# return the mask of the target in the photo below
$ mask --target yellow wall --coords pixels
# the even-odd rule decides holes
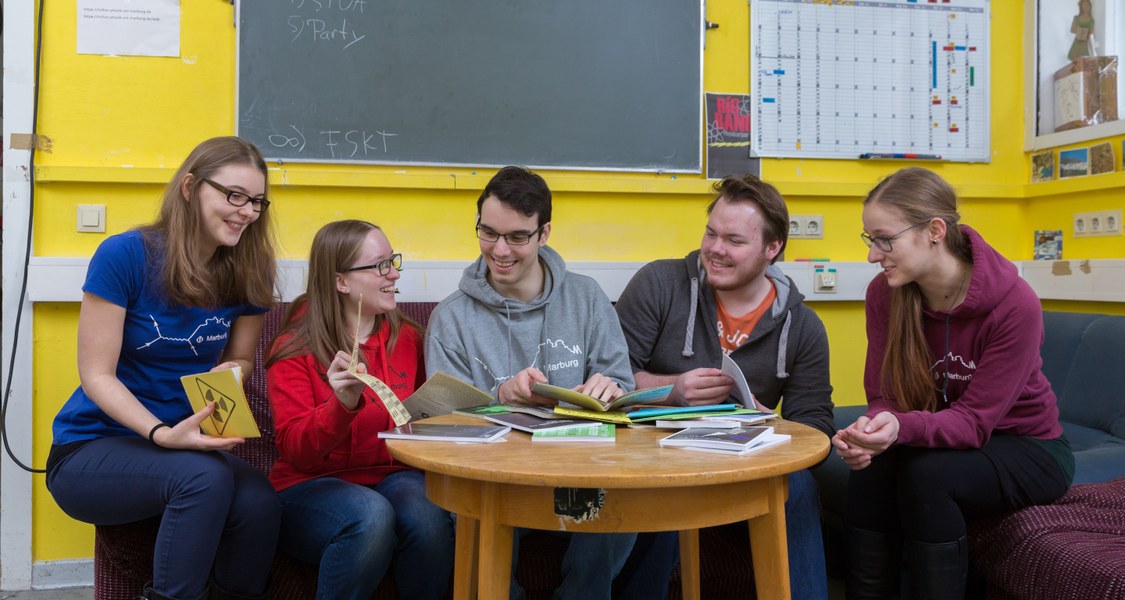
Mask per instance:
[[[222,2],[183,2],[180,59],[75,55],[75,4],[47,2],[41,93],[40,131],[54,140],[53,151],[37,155],[34,253],[38,256],[89,256],[105,236],[74,232],[76,204],[107,204],[107,235],[151,220],[163,185],[193,145],[208,137],[234,133],[235,38],[230,4]],[[340,165],[288,165],[271,171],[273,210],[283,244],[282,258],[303,258],[318,224],[345,217],[367,218],[384,225],[394,245],[413,260],[468,260],[476,255],[471,228],[475,197],[492,171]],[[1022,149],[1023,122],[1022,61],[1011,60],[1021,51],[1023,9],[1019,2],[992,4],[992,163],[930,165],[954,184],[963,196],[962,215],[1009,258],[1030,259],[1032,229],[1069,228],[1070,212],[1120,206],[1115,189],[1028,197],[1029,161]],[[701,176],[555,172],[544,172],[556,193],[553,244],[569,260],[644,261],[684,254],[699,244],[709,184]],[[826,257],[839,261],[864,261],[867,252],[860,242],[860,199],[879,177],[902,165],[893,162],[765,160],[762,173],[787,195],[792,213],[825,215],[824,240],[792,240],[786,257]],[[34,464],[43,466],[49,448],[51,419],[77,383],[74,343],[78,309],[76,304],[37,303],[34,315]],[[706,91],[745,93],[749,85],[749,9],[746,0],[710,0],[707,19],[722,26],[708,32],[704,66]],[[862,404],[861,374],[865,343],[861,302],[814,303],[829,332],[836,403]],[[92,556],[92,529],[66,518],[53,503],[37,475],[34,500],[34,561]],[[1125,256],[1120,237],[1065,243],[1066,256],[1096,258]],[[1065,302],[1066,310],[1122,311],[1120,306]]]

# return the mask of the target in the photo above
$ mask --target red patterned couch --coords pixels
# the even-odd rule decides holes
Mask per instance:
[[[1106,482],[1076,485],[1063,497],[1051,505],[1031,507],[1000,517],[974,522],[970,529],[970,555],[976,568],[988,575],[988,598],[998,600],[1108,600],[1125,598],[1125,477]]]

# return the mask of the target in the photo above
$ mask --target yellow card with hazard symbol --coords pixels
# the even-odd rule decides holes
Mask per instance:
[[[211,403],[215,403],[215,409],[210,416],[201,423],[201,430],[208,435],[227,438],[235,437],[248,438],[256,438],[261,436],[245,395],[241,379],[241,369],[235,368],[189,375],[180,378],[189,401],[194,411],[198,412]]]

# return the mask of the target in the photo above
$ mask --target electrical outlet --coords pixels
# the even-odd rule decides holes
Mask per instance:
[[[1084,237],[1088,236],[1088,221],[1089,217],[1088,213],[1074,213],[1073,218],[1073,236],[1077,238],[1080,237]]]
[[[1110,210],[1102,211],[1103,218],[1102,221],[1102,227],[1103,235],[1110,236],[1118,236],[1122,235],[1122,209],[1112,209]]]
[[[807,215],[804,219],[804,226],[803,230],[805,238],[823,239],[824,229],[824,220],[822,215]]]
[[[823,239],[824,220],[822,215],[797,215],[791,214],[789,217],[789,238],[814,239]]]
[[[836,293],[837,289],[837,274],[836,269],[832,269],[822,270],[818,269],[814,274],[814,293]]]
[[[805,220],[803,215],[791,215],[789,217],[789,238],[805,238]]]
[[[1109,210],[1074,213],[1074,237],[1122,236],[1122,209],[1110,209]]]

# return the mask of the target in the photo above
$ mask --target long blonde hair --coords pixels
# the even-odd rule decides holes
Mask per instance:
[[[271,344],[267,354],[266,367],[281,360],[310,352],[325,370],[339,350],[350,350],[354,342],[354,331],[347,326],[346,313],[355,310],[337,290],[335,276],[353,265],[358,258],[365,238],[372,230],[382,230],[372,223],[358,220],[342,220],[326,224],[315,235],[311,248],[306,292],[294,301],[286,317],[284,326]],[[421,332],[421,326],[407,317],[397,308],[392,311],[375,316],[374,331],[379,331],[385,320],[390,330],[385,350],[389,356],[392,351],[403,326],[410,326]]]
[[[205,265],[197,260],[202,225],[198,199],[200,186],[217,171],[229,165],[248,165],[258,169],[266,180],[265,193],[269,196],[266,164],[259,151],[253,144],[234,136],[209,138],[197,146],[185,160],[165,189],[159,215],[153,223],[139,228],[150,251],[160,259],[159,279],[165,292],[174,305],[210,307],[243,303],[269,307],[275,299],[276,269],[273,233],[269,210],[263,210],[257,220],[247,226],[234,247],[220,246]],[[189,174],[193,176],[188,197],[183,196],[183,183]]]
[[[920,410],[935,411],[938,406],[937,389],[930,371],[932,359],[922,328],[923,299],[921,290],[915,281],[893,290],[888,321],[888,338],[882,364],[880,383],[884,392],[893,398],[902,411]],[[876,204],[897,209],[908,223],[922,223],[938,217],[946,223],[947,233],[943,241],[953,255],[966,263],[971,263],[971,250],[967,238],[960,228],[956,194],[950,185],[938,175],[926,169],[913,167],[897,171],[878,184],[865,198],[864,205]]]

